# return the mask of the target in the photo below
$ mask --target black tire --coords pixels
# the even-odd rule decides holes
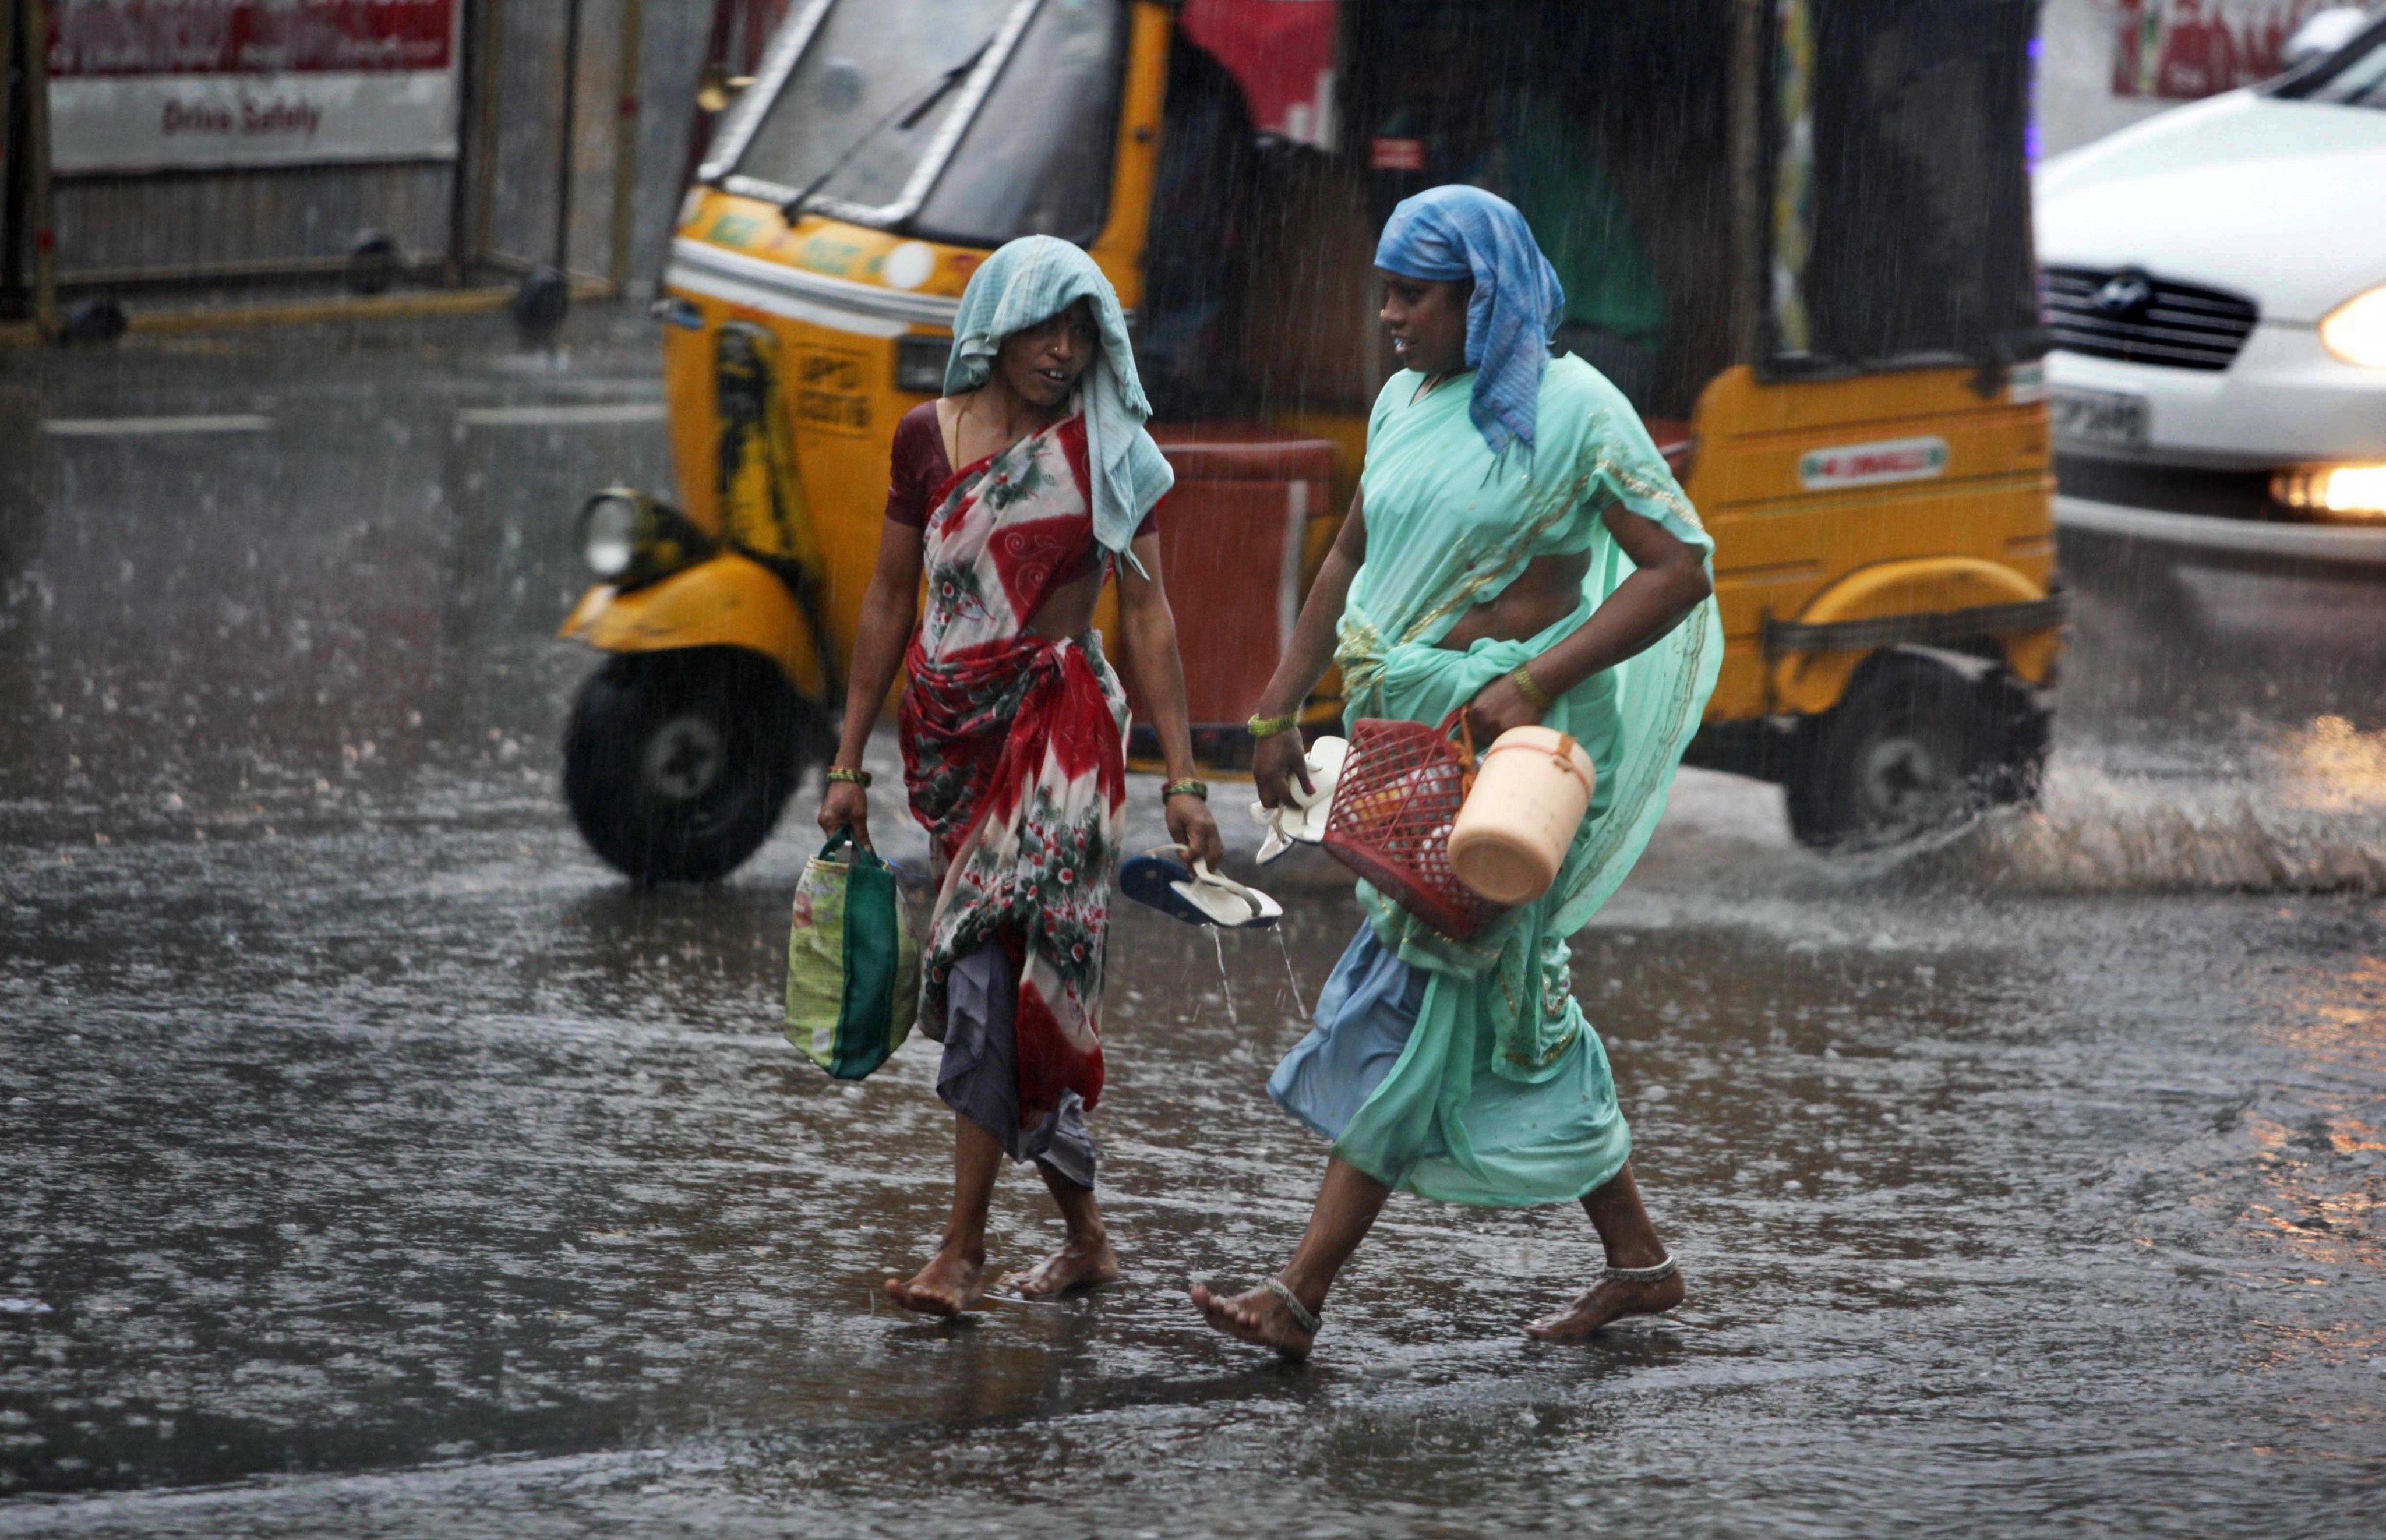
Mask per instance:
[[[607,862],[640,883],[713,881],[736,868],[768,838],[801,776],[810,709],[769,660],[741,648],[709,647],[612,657],[587,681],[577,699],[564,736],[563,789],[574,821],[589,844]]]
[[[1792,833],[1810,846],[1879,845],[1923,835],[1959,823],[1990,802],[2035,794],[2036,766],[2007,765],[2008,732],[1996,678],[1978,684],[1954,669],[1926,658],[1890,655],[1872,661],[1838,707],[1810,726],[1786,788]]]

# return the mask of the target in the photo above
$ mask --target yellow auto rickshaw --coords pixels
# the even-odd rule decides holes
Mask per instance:
[[[795,0],[747,91],[723,114],[682,211],[659,302],[678,501],[612,488],[584,507],[579,536],[596,580],[562,630],[609,655],[581,696],[567,733],[565,787],[577,822],[604,858],[641,881],[715,877],[756,849],[833,731],[848,645],[877,547],[891,434],[904,410],[940,389],[957,300],[977,261],[1008,238],[1042,232],[1082,243],[1120,291],[1179,485],[1161,509],[1163,558],[1209,756],[1227,758],[1358,476],[1367,407],[1392,365],[1374,318],[1373,239],[1397,199],[1445,180],[1490,185],[1525,209],[1570,292],[1558,343],[1606,370],[1639,408],[1713,532],[1727,656],[1691,760],[1783,783],[1795,832],[1812,844],[1914,830],[1984,799],[2029,795],[2044,754],[2061,620],[2025,157],[2030,5],[2016,0],[1621,0],[1594,6],[1504,0]]]

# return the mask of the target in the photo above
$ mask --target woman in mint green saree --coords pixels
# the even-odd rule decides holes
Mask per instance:
[[[1597,793],[1551,892],[1463,942],[1442,935],[1363,882],[1357,892],[1369,918],[1322,993],[1315,1029],[1288,1055],[1269,1083],[1280,1105],[1332,1143],[1332,1157],[1301,1246],[1282,1274],[1232,1298],[1196,1286],[1193,1301],[1216,1328],[1297,1359],[1309,1352],[1328,1288],[1395,1187],[1450,1203],[1515,1207],[1581,1201],[1604,1245],[1603,1274],[1570,1307],[1526,1328],[1543,1339],[1582,1338],[1616,1317],[1671,1309],[1684,1296],[1681,1280],[1641,1203],[1628,1165],[1629,1139],[1601,1045],[1573,995],[1567,941],[1618,886],[1646,844],[1718,670],[1723,643],[1711,595],[1710,541],[1624,395],[1579,358],[1548,357],[1563,292],[1515,208],[1478,188],[1449,185],[1415,196],[1396,208],[1377,248],[1386,320],[1406,368],[1388,382],[1372,413],[1361,491],[1253,723],[1260,798],[1276,806],[1304,770],[1292,717],[1332,657],[1343,669],[1350,715],[1436,723],[1463,706],[1480,745],[1511,727],[1539,721],[1575,735],[1596,763]]]

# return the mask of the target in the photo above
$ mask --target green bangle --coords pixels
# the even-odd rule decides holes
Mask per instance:
[[[1520,665],[1508,676],[1521,695],[1538,710],[1547,710],[1553,703],[1553,697],[1535,680],[1526,665]]]
[[[1297,715],[1268,717],[1254,715],[1247,721],[1247,730],[1253,739],[1262,739],[1292,730],[1299,723]]]
[[[854,784],[867,790],[873,785],[873,774],[866,770],[831,766],[825,772],[825,781],[830,783],[842,783]]]
[[[1192,795],[1207,801],[1210,789],[1205,782],[1196,779],[1187,778],[1167,782],[1162,788],[1163,801],[1178,795]]]

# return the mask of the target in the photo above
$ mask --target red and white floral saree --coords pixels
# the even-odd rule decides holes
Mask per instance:
[[[934,496],[925,533],[926,613],[905,657],[909,680],[898,719],[910,806],[946,862],[923,969],[923,1018],[942,1022],[953,964],[986,945],[1001,945],[1018,964],[1019,995],[1015,1019],[1020,1119],[1029,1125],[1056,1109],[1068,1090],[1093,1107],[1103,1082],[1099,1023],[1111,880],[1123,824],[1127,712],[1124,693],[1094,634],[1054,640],[1026,629],[1049,593],[1083,570],[1093,545],[1085,419],[1078,415],[957,471]]]

